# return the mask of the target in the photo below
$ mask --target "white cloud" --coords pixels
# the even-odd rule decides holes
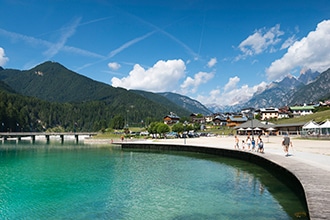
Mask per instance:
[[[195,93],[200,85],[205,83],[209,81],[209,80],[213,78],[214,74],[213,72],[209,73],[205,72],[200,72],[196,74],[195,73],[194,78],[188,77],[186,79],[180,87],[181,87],[182,93],[186,94],[187,92]]]
[[[10,58],[6,57],[4,49],[1,47],[0,48],[0,66],[4,66],[8,61],[9,59]]]
[[[246,57],[255,55],[260,54],[264,52],[269,48],[270,48],[270,52],[274,52],[274,47],[271,46],[275,45],[281,41],[280,37],[285,33],[281,31],[280,30],[280,25],[278,24],[268,30],[264,28],[258,30],[243,41],[242,41],[238,47],[241,51],[244,54],[241,54],[235,58],[236,61],[241,59],[245,59]]]
[[[296,41],[293,45],[288,48],[287,53],[283,55],[283,57],[273,62],[270,67],[266,69],[266,73],[269,80],[276,80],[281,78],[297,67],[306,67],[310,68],[315,71],[323,71],[330,67],[330,20],[326,20],[318,23],[316,30],[311,32],[305,37],[299,41]]]
[[[234,77],[229,79],[228,83],[225,85],[224,90],[225,91],[231,90],[235,88],[236,88],[237,85],[240,80],[240,78],[236,76]]]
[[[117,70],[122,66],[118,63],[114,62],[110,62],[109,64],[108,62],[108,67],[113,70]]]
[[[213,67],[217,62],[217,59],[215,58],[211,58],[207,65],[208,65],[209,68]]]
[[[154,66],[148,69],[145,69],[138,64],[134,65],[133,69],[128,76],[120,79],[114,76],[111,80],[112,86],[117,87],[122,87],[128,89],[136,89],[149,91],[154,92],[158,92],[173,91],[177,86],[179,80],[185,76],[185,71],[186,67],[184,63],[181,59],[176,60],[171,60],[165,61],[161,60],[157,62]]]
[[[237,87],[237,83],[239,80],[238,76],[233,78],[230,78],[228,82],[225,87],[227,86],[227,90],[216,89],[211,91],[208,96],[198,96],[196,99],[206,105],[228,106],[232,106],[236,104],[243,103],[247,101],[252,97],[255,92],[259,92],[265,89],[268,83],[262,82],[259,84],[252,87],[247,86],[249,85],[244,85],[240,87]],[[233,89],[228,89],[231,88]]]
[[[295,40],[296,42],[296,38],[294,35],[292,36],[285,41],[282,45],[280,49],[283,50],[281,49],[285,49],[289,47],[294,44]]]

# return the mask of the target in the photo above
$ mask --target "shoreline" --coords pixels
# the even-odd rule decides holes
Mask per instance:
[[[301,139],[300,136],[290,136],[293,146],[289,148],[290,159],[308,162],[310,164],[330,171],[330,140],[321,140]],[[195,145],[226,148],[227,149],[234,149],[234,136],[216,136],[212,137],[208,137],[190,138],[182,139],[184,138],[172,139],[125,139],[122,141],[119,139],[102,139],[92,138],[84,139],[84,144],[106,144],[104,145],[119,144],[129,142],[145,143],[148,144],[153,143],[174,144],[178,144],[180,145],[185,143],[188,145]],[[268,136],[270,137],[263,136],[265,154],[270,153],[280,155],[285,155],[281,143],[284,136]],[[238,136],[241,145],[242,140],[246,140],[247,136]]]

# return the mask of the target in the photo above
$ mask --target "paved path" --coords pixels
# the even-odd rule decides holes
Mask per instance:
[[[310,217],[312,219],[330,219],[330,141],[304,140],[293,137],[291,137],[294,146],[290,149],[290,156],[286,157],[281,146],[282,137],[270,136],[269,138],[264,136],[263,140],[265,144],[265,154],[247,151],[245,152],[255,154],[268,160],[284,168],[295,175],[301,183],[304,189]],[[226,137],[206,137],[186,139],[144,140],[135,141],[137,140],[124,140],[124,143],[134,142],[137,143],[168,144],[198,146],[214,148],[234,149],[234,136]],[[247,136],[238,136],[240,140],[245,140]],[[120,140],[118,143],[122,143]]]

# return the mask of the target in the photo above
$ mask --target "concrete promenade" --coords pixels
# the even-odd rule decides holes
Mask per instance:
[[[282,137],[278,136],[270,136],[268,137],[263,137],[265,152],[264,154],[253,152],[246,150],[246,154],[253,154],[259,157],[259,156],[278,165],[293,174],[300,182],[304,190],[310,219],[330,219],[330,141],[326,140],[305,140],[294,137],[290,137],[293,143],[293,147],[290,150],[290,156],[286,157],[281,146]],[[180,139],[145,140],[134,140],[115,141],[118,143],[128,143],[132,142],[136,143],[153,144],[180,145],[184,145],[213,148],[217,148],[229,150],[234,150],[234,136],[219,136],[217,137],[207,137]],[[246,140],[246,136],[238,136],[240,140],[240,147],[243,140]]]

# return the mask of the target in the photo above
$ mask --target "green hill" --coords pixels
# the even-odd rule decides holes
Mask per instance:
[[[327,119],[330,119],[330,109],[328,110],[327,110],[316,112],[313,114],[303,116],[287,119],[282,119],[275,122],[277,124],[287,124],[304,123],[302,122],[306,123],[312,120],[316,121],[317,122],[323,122]]]
[[[149,112],[150,118],[154,114],[159,117],[157,112],[161,111],[164,115],[171,111],[175,110],[178,114],[189,115],[188,111],[172,103],[160,103],[155,100],[149,100],[148,98],[122,88],[115,88],[107,84],[96,81],[69,70],[60,64],[58,63],[48,61],[33,68],[33,69],[24,71],[16,70],[4,70],[0,71],[0,79],[14,89],[17,93],[28,96],[36,97],[45,101],[58,102],[73,102],[100,101],[105,102],[114,108],[120,111],[125,111],[134,105],[136,111],[142,111]]]
[[[1,81],[0,82],[0,91],[3,91],[11,93],[15,93],[15,92],[10,86],[5,83]]]
[[[126,90],[113,88],[109,85],[95,81],[86,77],[69,70],[58,63],[50,62],[50,61],[39,65],[30,70],[23,71],[17,70],[7,69],[0,71],[0,80],[1,80],[13,88],[18,93],[39,98],[47,101],[66,102],[76,102],[96,100],[106,100],[111,101],[118,96],[125,96]]]
[[[2,91],[0,102],[4,109],[0,116],[0,120],[5,121],[11,121],[11,128],[15,130],[15,120],[21,124],[23,123],[25,131],[29,129],[29,124],[35,124],[35,121],[43,122],[42,127],[49,128],[56,126],[64,126],[65,129],[73,129],[71,125],[80,120],[80,130],[97,129],[108,126],[115,117],[130,122],[130,125],[141,125],[141,121],[147,122],[153,120],[161,120],[164,116],[173,111],[182,116],[188,116],[190,112],[168,100],[162,100],[158,98],[152,99],[152,94],[147,97],[140,93],[132,92],[122,88],[115,88],[107,84],[95,81],[67,69],[63,66],[54,62],[45,62],[30,70],[1,69],[0,74],[0,90]],[[12,116],[7,116],[9,111]]]

